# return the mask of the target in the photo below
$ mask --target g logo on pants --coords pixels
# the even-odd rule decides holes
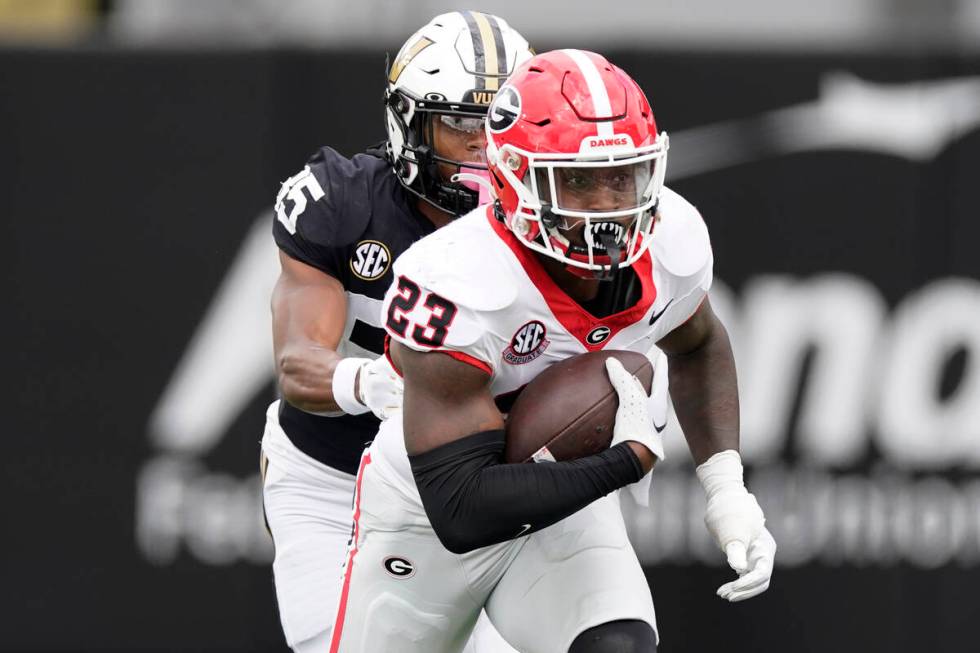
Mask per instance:
[[[412,577],[415,573],[415,568],[413,563],[404,558],[396,556],[389,556],[384,559],[383,564],[385,571],[390,575],[396,578],[405,579]]]

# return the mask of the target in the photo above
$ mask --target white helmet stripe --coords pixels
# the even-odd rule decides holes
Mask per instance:
[[[612,110],[608,92],[596,65],[583,51],[574,49],[565,49],[561,51],[569,56],[575,63],[583,74],[593,101],[593,105],[596,116],[612,116]],[[614,132],[612,122],[607,120],[601,120],[596,123],[597,127],[597,137],[612,137]]]

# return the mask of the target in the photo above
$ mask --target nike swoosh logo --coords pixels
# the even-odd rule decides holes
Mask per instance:
[[[666,422],[662,425],[658,425],[655,420],[653,423],[655,429],[657,433],[661,433],[667,426],[667,422]]]
[[[525,523],[522,528],[517,534],[515,537],[519,537],[521,536],[532,528],[532,525],[529,523]]]
[[[649,324],[651,326],[660,318],[670,305],[674,301],[672,297],[667,303],[660,311],[653,314],[650,319]]]

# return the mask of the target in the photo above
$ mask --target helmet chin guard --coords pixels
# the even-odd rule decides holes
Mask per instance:
[[[590,232],[585,232],[586,245],[570,243],[567,238],[551,235],[550,242],[553,250],[570,260],[565,266],[566,270],[577,277],[589,279],[598,279],[604,281],[612,280],[620,269],[628,266],[626,261],[634,262],[639,256],[628,256],[626,240],[627,232],[619,223],[606,221],[592,223]],[[647,249],[644,241],[648,242],[648,236],[641,230],[640,237],[641,241],[633,245],[640,255]],[[655,216],[656,206],[649,213]],[[592,252],[591,263],[589,258],[590,247]]]
[[[478,206],[486,204],[492,201],[492,186],[488,171],[485,168],[471,173],[460,172],[452,176],[451,181],[464,187],[477,195],[476,205]]]

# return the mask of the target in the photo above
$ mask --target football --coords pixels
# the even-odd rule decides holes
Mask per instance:
[[[653,373],[652,363],[645,355],[629,351],[611,350],[581,354],[555,364],[533,379],[521,392],[514,403],[506,421],[505,461],[509,463],[549,460],[571,460],[598,453],[610,445],[619,398],[608,378],[604,360],[611,356],[618,358],[625,368],[640,380],[647,392],[651,389]]]

